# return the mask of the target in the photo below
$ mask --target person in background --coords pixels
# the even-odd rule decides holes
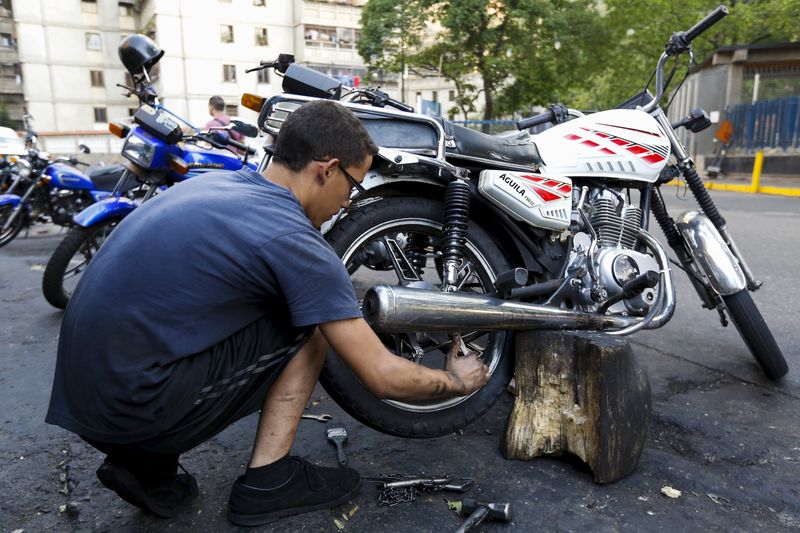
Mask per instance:
[[[209,98],[208,109],[212,119],[205,124],[204,129],[225,127],[231,122],[231,118],[225,113],[225,103],[221,96],[215,95]],[[245,136],[231,129],[228,133],[234,141],[242,142]]]

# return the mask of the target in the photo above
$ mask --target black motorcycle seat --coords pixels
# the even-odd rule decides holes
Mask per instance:
[[[528,132],[506,132],[494,135],[487,134],[462,126],[443,121],[446,133],[454,141],[455,147],[448,145],[448,157],[462,157],[467,159],[492,161],[493,162],[532,167],[536,167],[542,163],[537,147],[531,140]]]
[[[89,169],[86,173],[92,181],[97,190],[106,191],[112,191],[116,186],[120,178],[125,171],[125,166],[116,164],[114,165],[100,166]],[[121,192],[125,192],[139,185],[131,173],[131,178],[127,180],[124,187]]]

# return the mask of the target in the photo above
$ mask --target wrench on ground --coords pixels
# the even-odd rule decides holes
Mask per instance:
[[[300,418],[313,419],[323,423],[328,421],[331,420],[332,416],[328,414],[315,415],[313,414],[303,414]]]

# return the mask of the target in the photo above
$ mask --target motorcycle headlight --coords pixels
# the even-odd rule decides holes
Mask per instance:
[[[276,137],[282,124],[288,117],[290,113],[302,105],[302,102],[283,101],[276,104],[270,110],[266,120],[266,131]]]
[[[23,158],[19,158],[16,163],[17,172],[19,173],[20,177],[24,179],[29,177],[31,172],[31,165],[29,161]]]
[[[145,140],[135,135],[129,135],[122,149],[122,155],[136,164],[149,169],[155,155],[155,146],[149,143]]]

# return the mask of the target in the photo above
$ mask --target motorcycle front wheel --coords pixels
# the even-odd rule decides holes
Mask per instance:
[[[354,286],[360,299],[367,288],[379,284],[398,285],[402,277],[408,283],[408,274],[397,264],[413,265],[419,279],[411,285],[440,291],[441,283],[441,264],[440,257],[443,203],[429,199],[393,197],[369,204],[351,212],[328,233],[327,239],[353,275]],[[381,432],[402,437],[424,438],[445,435],[464,427],[485,413],[509,383],[513,373],[513,335],[509,332],[472,331],[460,333],[470,348],[478,352],[491,371],[490,381],[482,388],[470,395],[443,400],[411,402],[379,399],[369,392],[337,354],[330,350],[320,380],[326,391],[342,408],[359,421]],[[501,249],[486,231],[471,220],[465,247],[465,260],[460,271],[459,290],[477,293],[492,292],[495,278],[511,267]],[[378,334],[386,347],[395,354],[431,368],[443,369],[445,356],[451,345],[449,335],[409,331],[401,335]]]
[[[0,247],[4,246],[13,240],[19,234],[25,223],[25,211],[19,213],[15,219],[6,231],[0,233]],[[14,211],[15,207],[9,204],[0,205],[0,230]]]
[[[82,274],[120,220],[120,218],[111,218],[89,227],[77,226],[71,229],[53,253],[45,268],[42,284],[43,293],[46,300],[55,307],[62,309],[66,307],[73,292]]]
[[[751,352],[761,367],[765,375],[771,380],[776,380],[788,373],[788,366],[780,348],[748,291],[743,289],[733,294],[722,296],[732,322],[735,326]]]

